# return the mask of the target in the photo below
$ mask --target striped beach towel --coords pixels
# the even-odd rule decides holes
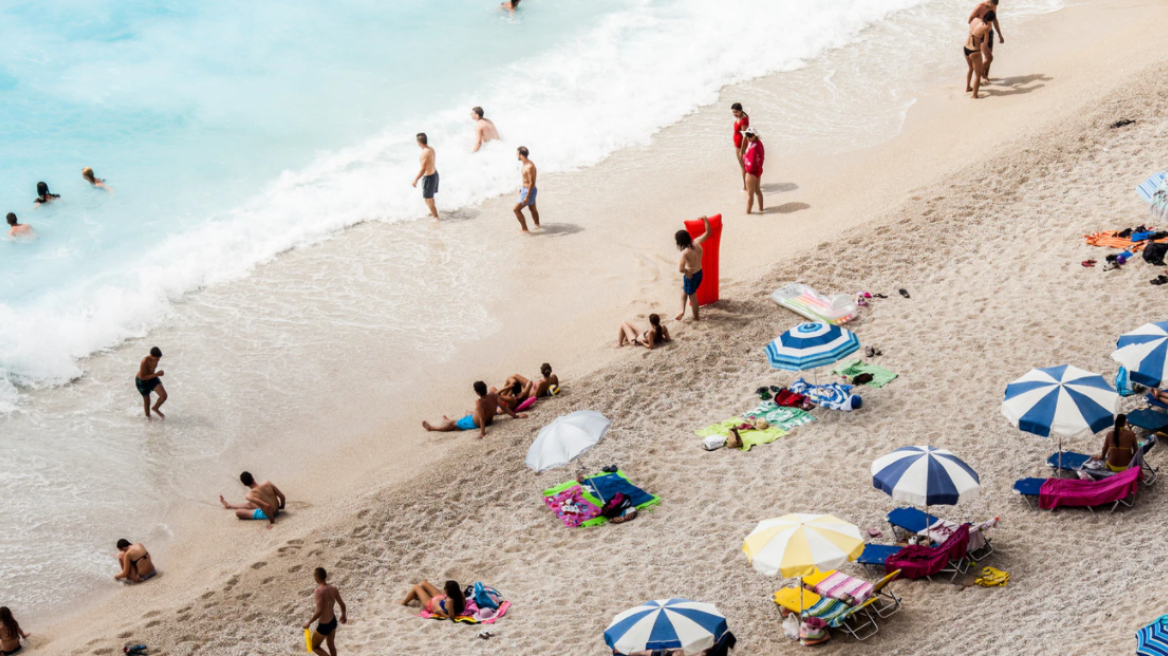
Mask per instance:
[[[850,610],[849,606],[841,601],[825,597],[804,612],[804,616],[816,617],[825,621],[832,627],[838,627],[843,620],[847,617]]]
[[[1119,231],[1103,231],[1084,236],[1087,245],[1114,248],[1121,250],[1129,250],[1134,253],[1142,250],[1149,241],[1133,242],[1128,238],[1122,238],[1117,236]],[[1156,240],[1159,243],[1168,243],[1168,238]]]
[[[814,585],[813,590],[822,597],[840,600],[846,595],[854,599],[854,605],[858,605],[869,599],[875,586],[871,583],[860,579],[854,578],[840,572],[836,572]]]
[[[770,425],[788,431],[796,427],[810,423],[815,420],[814,416],[798,408],[777,406],[773,401],[765,401],[753,410],[743,415],[751,419],[761,417],[767,421]]]
[[[1136,191],[1140,198],[1145,202],[1151,204],[1155,193],[1161,187],[1168,181],[1168,169],[1154,174],[1142,183],[1137,186]]]

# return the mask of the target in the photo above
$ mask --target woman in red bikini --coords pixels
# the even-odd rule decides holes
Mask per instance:
[[[731,108],[733,116],[735,117],[733,141],[734,141],[735,153],[742,171],[743,185],[743,190],[746,190],[746,175],[745,166],[743,160],[744,145],[743,130],[749,127],[750,123],[749,117],[743,110],[741,103],[734,103]]]
[[[758,201],[759,213],[764,213],[763,198],[761,190],[760,179],[763,172],[763,165],[765,157],[765,150],[757,132],[754,128],[747,128],[744,132],[743,155],[744,171],[746,176],[747,202],[747,215],[752,212],[753,202],[756,197]]]

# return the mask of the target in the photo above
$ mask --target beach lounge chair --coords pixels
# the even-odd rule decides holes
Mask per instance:
[[[1168,410],[1168,405],[1158,399],[1150,393],[1145,395],[1145,399],[1148,403],[1151,409],[1159,408],[1163,410]]]
[[[901,576],[905,578],[927,578],[931,581],[933,576],[943,574],[950,574],[950,582],[968,569],[968,549],[971,526],[967,524],[961,524],[944,543],[934,547],[928,547],[920,545],[911,545],[904,547],[885,561],[885,569],[901,570]]]
[[[1142,472],[1141,467],[1132,467],[1127,470],[1098,481],[1085,481],[1077,479],[1064,479],[1050,478],[1046,479],[1032,478],[1021,479],[1014,484],[1014,492],[1022,497],[1030,505],[1037,503],[1039,508],[1053,510],[1059,507],[1086,507],[1092,511],[1110,504],[1112,513],[1120,505],[1131,506],[1134,502]]]
[[[1159,432],[1168,428],[1168,413],[1158,411],[1149,409],[1140,409],[1132,412],[1127,415],[1127,420],[1130,425],[1145,429],[1153,433]]]
[[[1052,454],[1047,461],[1048,466],[1057,472],[1072,472],[1077,474],[1081,471],[1085,471],[1089,475],[1098,480],[1117,474],[1109,469],[1084,469],[1083,466],[1093,457],[1089,455],[1070,451]],[[1153,467],[1147,462],[1146,455],[1158,442],[1157,437],[1153,435],[1141,445],[1133,457],[1133,465],[1138,464],[1143,470],[1142,484],[1149,486],[1154,485],[1158,474],[1158,469]]]
[[[871,608],[881,618],[888,617],[901,609],[901,600],[891,589],[890,583],[900,575],[899,570],[891,572],[875,584],[834,571],[818,573],[802,579],[804,588],[821,596],[838,600],[855,605],[860,604],[874,597],[878,598]]]
[[[923,535],[929,527],[937,524],[941,520],[937,517],[926,513],[916,508],[905,507],[892,510],[886,518],[889,523],[898,534],[917,535]],[[982,531],[978,540],[973,539],[976,527],[972,527],[971,532],[970,550],[966,555],[969,561],[982,561],[990,556],[994,551],[991,539]],[[945,522],[951,527],[955,528],[956,524],[949,522]],[[981,544],[974,549],[974,543]]]
[[[869,567],[875,568],[879,568],[879,571],[884,572],[887,558],[897,553],[905,547],[898,545],[886,545],[866,543],[863,551],[856,562]]]
[[[816,593],[794,587],[785,587],[774,594],[775,603],[787,610],[805,617],[816,617],[825,621],[829,628],[840,629],[862,642],[879,631],[875,617],[871,611],[878,599],[875,595],[857,606],[849,606],[842,601],[821,597]]]

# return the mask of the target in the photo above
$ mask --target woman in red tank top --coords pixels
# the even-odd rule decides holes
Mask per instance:
[[[731,108],[733,116],[737,119],[734,125],[734,133],[733,137],[735,149],[735,153],[742,171],[743,189],[746,190],[746,171],[743,158],[744,148],[744,140],[742,131],[749,127],[750,123],[749,116],[743,111],[741,103],[734,103]]]

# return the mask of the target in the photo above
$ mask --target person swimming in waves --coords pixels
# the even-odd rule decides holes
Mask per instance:
[[[479,397],[470,413],[455,422],[444,415],[442,423],[432,424],[424,420],[422,424],[427,431],[444,432],[479,430],[478,439],[485,437],[486,427],[492,424],[494,418],[500,410],[514,418],[526,418],[526,413],[517,413],[505,406],[501,406],[498,392],[491,392],[483,381],[476,381],[473,385],[473,389]]]
[[[19,223],[16,213],[9,212],[6,217],[8,225],[10,226],[7,234],[9,238],[13,240],[26,241],[35,239],[35,234],[31,227],[27,224],[23,224]]]
[[[439,175],[436,169],[436,154],[433,148],[428,145],[428,136],[424,133],[418,133],[416,137],[417,142],[423,152],[420,156],[420,169],[412,184],[416,188],[419,180],[423,181],[423,197],[433,219],[439,218],[434,199],[434,195],[438,192],[439,184]]]
[[[24,632],[8,607],[0,607],[0,654],[7,656],[19,653],[22,649],[20,642],[23,639],[27,640],[31,634]]]
[[[43,181],[37,183],[37,197],[34,201],[34,208],[44,204],[48,204],[56,199],[60,198],[60,195],[51,193],[47,184]]]
[[[270,529],[274,524],[276,516],[286,507],[286,497],[274,484],[266,480],[258,484],[250,472],[245,471],[240,474],[240,482],[250,489],[243,504],[229,504],[221,494],[219,500],[225,509],[234,510],[238,520],[268,520]]]
[[[536,205],[537,193],[536,181],[537,173],[536,166],[528,158],[529,152],[526,147],[520,146],[517,150],[517,158],[522,164],[522,185],[518,203],[514,206],[513,210],[519,221],[523,232],[529,232],[522,210],[526,206],[530,211],[535,228],[539,228],[541,223]]]
[[[521,0],[509,0],[501,3],[502,8],[509,11],[513,13],[518,7]]]
[[[136,386],[143,399],[146,418],[151,419],[151,412],[150,399],[151,393],[157,391],[158,399],[153,408],[153,412],[165,420],[165,416],[160,410],[160,406],[169,398],[160,378],[165,372],[161,370],[155,371],[162,356],[161,350],[156,346],[151,348],[149,355],[142,360],[139,371],[136,376],[135,381]]]
[[[96,178],[93,169],[89,167],[84,167],[82,171],[83,178],[93,186],[92,187],[105,189],[108,193],[113,193],[113,190],[105,184],[105,180]]]
[[[686,230],[680,230],[675,233],[675,239],[678,250],[682,252],[678,270],[683,276],[682,312],[674,318],[679,321],[684,319],[687,300],[692,308],[694,321],[700,320],[699,311],[699,306],[696,295],[702,281],[702,266],[703,250],[701,244],[709,237],[711,230],[708,217],[701,217],[705,227],[703,234],[695,240],[689,234]]]
[[[475,106],[471,111],[471,117],[475,124],[476,143],[471,153],[479,151],[482,145],[490,141],[496,141],[500,139],[497,129],[491,120],[485,118],[484,111],[482,107]]]
[[[114,580],[124,580],[128,582],[140,583],[151,578],[157,574],[149,554],[142,543],[131,543],[125,539],[120,539],[117,543],[119,565],[121,569],[120,573],[114,576]]]
[[[301,628],[308,630],[313,621],[318,621],[317,626],[311,637],[312,652],[318,656],[336,656],[335,635],[339,623],[335,613],[335,607],[339,604],[341,611],[339,619],[340,624],[347,624],[347,608],[337,587],[327,582],[328,572],[322,567],[317,567],[313,574],[317,586],[313,593],[315,612],[308,622],[303,624]],[[327,642],[327,653],[321,649],[321,642]]]

